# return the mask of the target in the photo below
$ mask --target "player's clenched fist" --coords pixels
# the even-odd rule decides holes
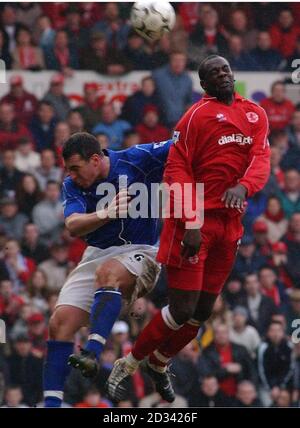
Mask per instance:
[[[181,243],[182,247],[181,254],[182,257],[187,258],[195,256],[199,252],[201,243],[201,233],[199,229],[190,229],[185,232],[183,239]]]
[[[107,206],[107,208],[100,210],[97,213],[98,217],[103,219],[106,218],[111,219],[122,218],[126,218],[128,210],[130,198],[127,189],[122,189],[113,199],[111,203]]]

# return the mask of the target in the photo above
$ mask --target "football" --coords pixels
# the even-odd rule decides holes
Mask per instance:
[[[172,30],[175,24],[176,16],[174,9],[170,3],[163,0],[158,1],[142,0],[135,3],[134,4],[131,10],[130,20],[132,25],[136,32],[146,39],[152,41],[158,40],[163,34]]]

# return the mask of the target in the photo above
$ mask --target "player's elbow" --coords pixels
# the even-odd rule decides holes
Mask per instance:
[[[76,225],[76,220],[74,216],[72,215],[65,220],[65,225],[67,229],[72,237],[79,237],[83,234],[81,234],[77,224]]]

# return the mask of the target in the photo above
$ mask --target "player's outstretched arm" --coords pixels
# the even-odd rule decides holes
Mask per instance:
[[[122,217],[127,214],[128,210],[128,205],[130,198],[128,194],[126,189],[120,191],[108,206],[108,207],[93,213],[75,213],[66,218],[65,223],[66,226],[72,236],[80,237],[92,232],[108,223],[109,222],[117,218]]]

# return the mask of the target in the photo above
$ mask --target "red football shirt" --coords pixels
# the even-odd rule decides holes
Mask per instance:
[[[239,183],[247,188],[249,196],[262,189],[268,179],[270,171],[270,150],[267,138],[268,132],[268,121],[265,111],[256,104],[236,94],[234,101],[230,106],[218,101],[215,97],[204,96],[202,100],[191,107],[177,124],[173,137],[174,143],[170,150],[164,174],[164,181],[170,185],[178,182],[184,190],[184,183],[192,183],[193,187],[197,183],[204,183],[204,209],[225,209],[225,204],[220,200],[225,191]],[[183,223],[188,220],[183,213],[182,218]]]

